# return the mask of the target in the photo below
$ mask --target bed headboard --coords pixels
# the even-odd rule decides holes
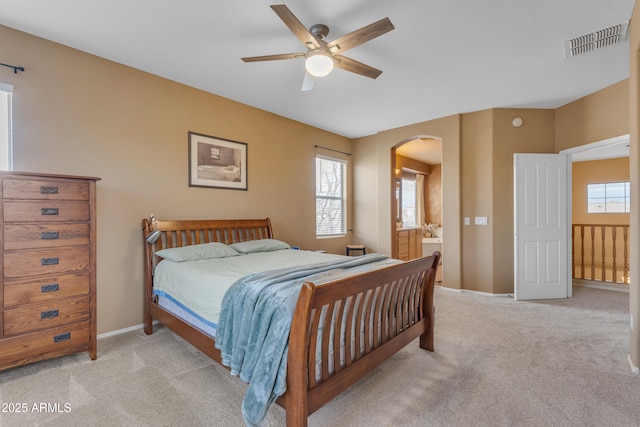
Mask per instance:
[[[153,222],[149,219],[142,219],[143,236],[147,245],[151,246],[152,252],[161,249],[179,247],[203,243],[218,242],[228,244],[245,241],[273,238],[273,234],[270,219],[260,219],[222,220],[157,220]],[[149,243],[145,240],[149,234],[156,230],[160,232],[159,238],[154,243]]]
[[[245,241],[273,238],[273,233],[270,219],[208,220],[153,220],[147,218],[142,220],[143,241],[145,250],[145,259],[146,267],[152,271],[158,260],[155,252],[162,249],[180,247],[204,243],[217,242],[228,244]],[[153,231],[159,231],[159,236],[154,242],[148,242],[147,238]]]

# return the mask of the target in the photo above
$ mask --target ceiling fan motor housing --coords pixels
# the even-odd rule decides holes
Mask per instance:
[[[309,32],[317,39],[324,40],[327,36],[329,33],[329,27],[323,24],[314,24],[309,28]]]

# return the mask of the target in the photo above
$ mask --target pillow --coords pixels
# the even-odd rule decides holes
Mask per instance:
[[[259,240],[254,240],[234,243],[228,246],[234,249],[238,252],[243,253],[263,252],[281,250],[286,249],[290,249],[290,246],[286,243],[278,240],[272,239],[261,239]]]
[[[215,258],[222,258],[240,255],[238,252],[227,245],[219,242],[210,242],[212,243],[199,244],[173,248],[163,249],[155,252],[156,255],[172,261],[179,262]]]

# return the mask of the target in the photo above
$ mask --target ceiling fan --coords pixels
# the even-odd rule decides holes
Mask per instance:
[[[380,75],[382,71],[342,55],[346,51],[369,41],[394,29],[394,27],[389,19],[385,18],[340,37],[330,42],[326,42],[325,38],[329,32],[328,26],[321,24],[312,25],[308,30],[285,5],[270,5],[274,11],[293,33],[307,48],[307,53],[292,53],[240,58],[245,62],[252,62],[290,59],[300,57],[305,57],[305,77],[301,91],[311,90],[316,78],[328,75],[332,70],[334,66],[338,68],[374,79]]]

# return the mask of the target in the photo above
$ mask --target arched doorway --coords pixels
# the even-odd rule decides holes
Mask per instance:
[[[417,258],[424,255],[422,249],[425,231],[423,224],[442,224],[442,139],[426,135],[417,135],[401,141],[391,148],[391,206],[392,254],[394,258],[405,260]],[[425,246],[431,252],[434,245]],[[434,230],[434,234],[442,234],[435,232],[440,230]]]

